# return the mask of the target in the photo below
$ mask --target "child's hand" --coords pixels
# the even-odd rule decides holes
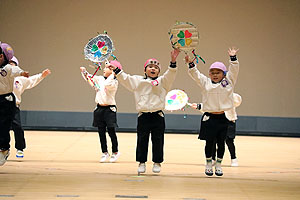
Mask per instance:
[[[80,67],[80,71],[83,72],[87,71],[86,70],[86,68],[84,67]]]
[[[240,50],[235,48],[237,47],[231,47],[233,48],[229,48],[228,52],[229,56],[235,56],[238,51]]]
[[[176,60],[180,52],[180,50],[178,49],[173,49],[171,52],[171,62],[174,62],[172,63],[176,62]]]
[[[188,55],[185,56],[185,61],[186,63],[190,63],[194,61],[191,61]]]
[[[29,76],[29,72],[25,71],[23,71],[20,75],[25,77],[28,78]]]
[[[191,107],[195,109],[197,109],[197,103],[191,103]]]
[[[51,74],[51,71],[49,69],[45,69],[42,73],[42,77],[44,78],[50,74]]]
[[[110,65],[107,67],[111,70],[115,70],[117,67]]]

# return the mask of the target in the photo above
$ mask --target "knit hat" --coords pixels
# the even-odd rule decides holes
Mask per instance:
[[[109,64],[120,69],[121,70],[122,70],[122,66],[121,63],[116,60],[113,60],[109,62]]]
[[[144,71],[148,65],[153,64],[159,67],[160,70],[161,68],[161,66],[158,60],[154,58],[151,58],[147,60],[144,65]]]
[[[17,66],[19,66],[19,64],[18,60],[14,55],[13,58],[9,61],[13,61],[12,62],[16,63]]]
[[[219,69],[223,71],[223,72],[227,72],[227,69],[225,65],[221,62],[214,62],[210,67],[210,69],[208,70],[215,69]]]
[[[11,46],[6,43],[0,43],[0,46],[7,60],[9,61],[13,58],[14,54],[14,52]]]

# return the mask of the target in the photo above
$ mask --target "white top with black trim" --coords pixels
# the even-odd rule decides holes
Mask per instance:
[[[14,78],[21,75],[20,74],[24,71],[22,69],[17,66],[13,66],[13,65],[8,64],[1,68],[0,69],[0,95],[9,93],[13,92],[13,86]]]
[[[233,92],[235,83],[236,83],[239,70],[239,64],[238,60],[230,61],[229,70],[225,78],[219,83],[213,83],[211,79],[207,77],[203,74],[199,72],[199,70],[195,67],[190,68],[188,72],[194,81],[200,86],[200,90],[202,95],[203,109],[202,107],[203,112],[218,112],[230,110],[234,107],[233,102]]]
[[[139,112],[155,112],[164,109],[165,105],[165,97],[167,93],[171,88],[172,84],[176,78],[177,68],[172,67],[168,67],[168,70],[161,76],[154,80],[150,78],[146,78],[142,76],[136,75],[131,75],[127,74],[123,71],[122,71],[116,75],[120,83],[129,90],[133,92],[136,104],[136,110]]]

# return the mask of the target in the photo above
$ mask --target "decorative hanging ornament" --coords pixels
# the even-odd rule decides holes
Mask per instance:
[[[112,53],[115,49],[114,50],[113,42],[110,37],[106,34],[100,34],[90,40],[85,46],[84,48],[84,52],[85,58],[93,62],[94,63],[101,63],[108,59],[112,54]],[[98,64],[99,67],[102,64]]]
[[[188,22],[176,22],[170,30],[169,32],[170,40],[171,44],[173,48],[177,48],[181,50],[190,56],[190,55],[195,57],[195,59],[198,64],[198,58],[200,58],[205,64],[205,62],[199,55],[195,54],[195,50],[199,43],[199,34],[197,29],[192,23]]]
[[[165,110],[172,111],[179,110],[185,107],[187,103],[189,106],[190,104],[189,102],[188,104],[188,99],[189,99],[187,95],[184,91],[178,89],[174,89],[174,90],[169,91],[166,96],[165,101]]]

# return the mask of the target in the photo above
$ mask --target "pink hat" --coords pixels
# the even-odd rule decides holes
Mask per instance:
[[[13,58],[9,61],[15,62],[18,67],[19,65],[19,64],[18,60],[14,55]]]
[[[11,46],[6,43],[0,43],[0,46],[4,54],[8,61],[9,61],[13,58],[14,54],[14,52]]]
[[[153,64],[159,67],[160,70],[161,68],[160,64],[158,60],[154,58],[151,58],[147,60],[144,65],[144,69],[146,69],[147,66],[151,64]]]
[[[210,70],[213,69],[219,69],[223,71],[223,72],[227,72],[227,69],[225,65],[221,62],[215,62],[210,66]]]
[[[113,67],[117,67],[122,70],[122,66],[121,63],[116,60],[112,60],[111,62],[110,60],[110,65],[115,66]]]

